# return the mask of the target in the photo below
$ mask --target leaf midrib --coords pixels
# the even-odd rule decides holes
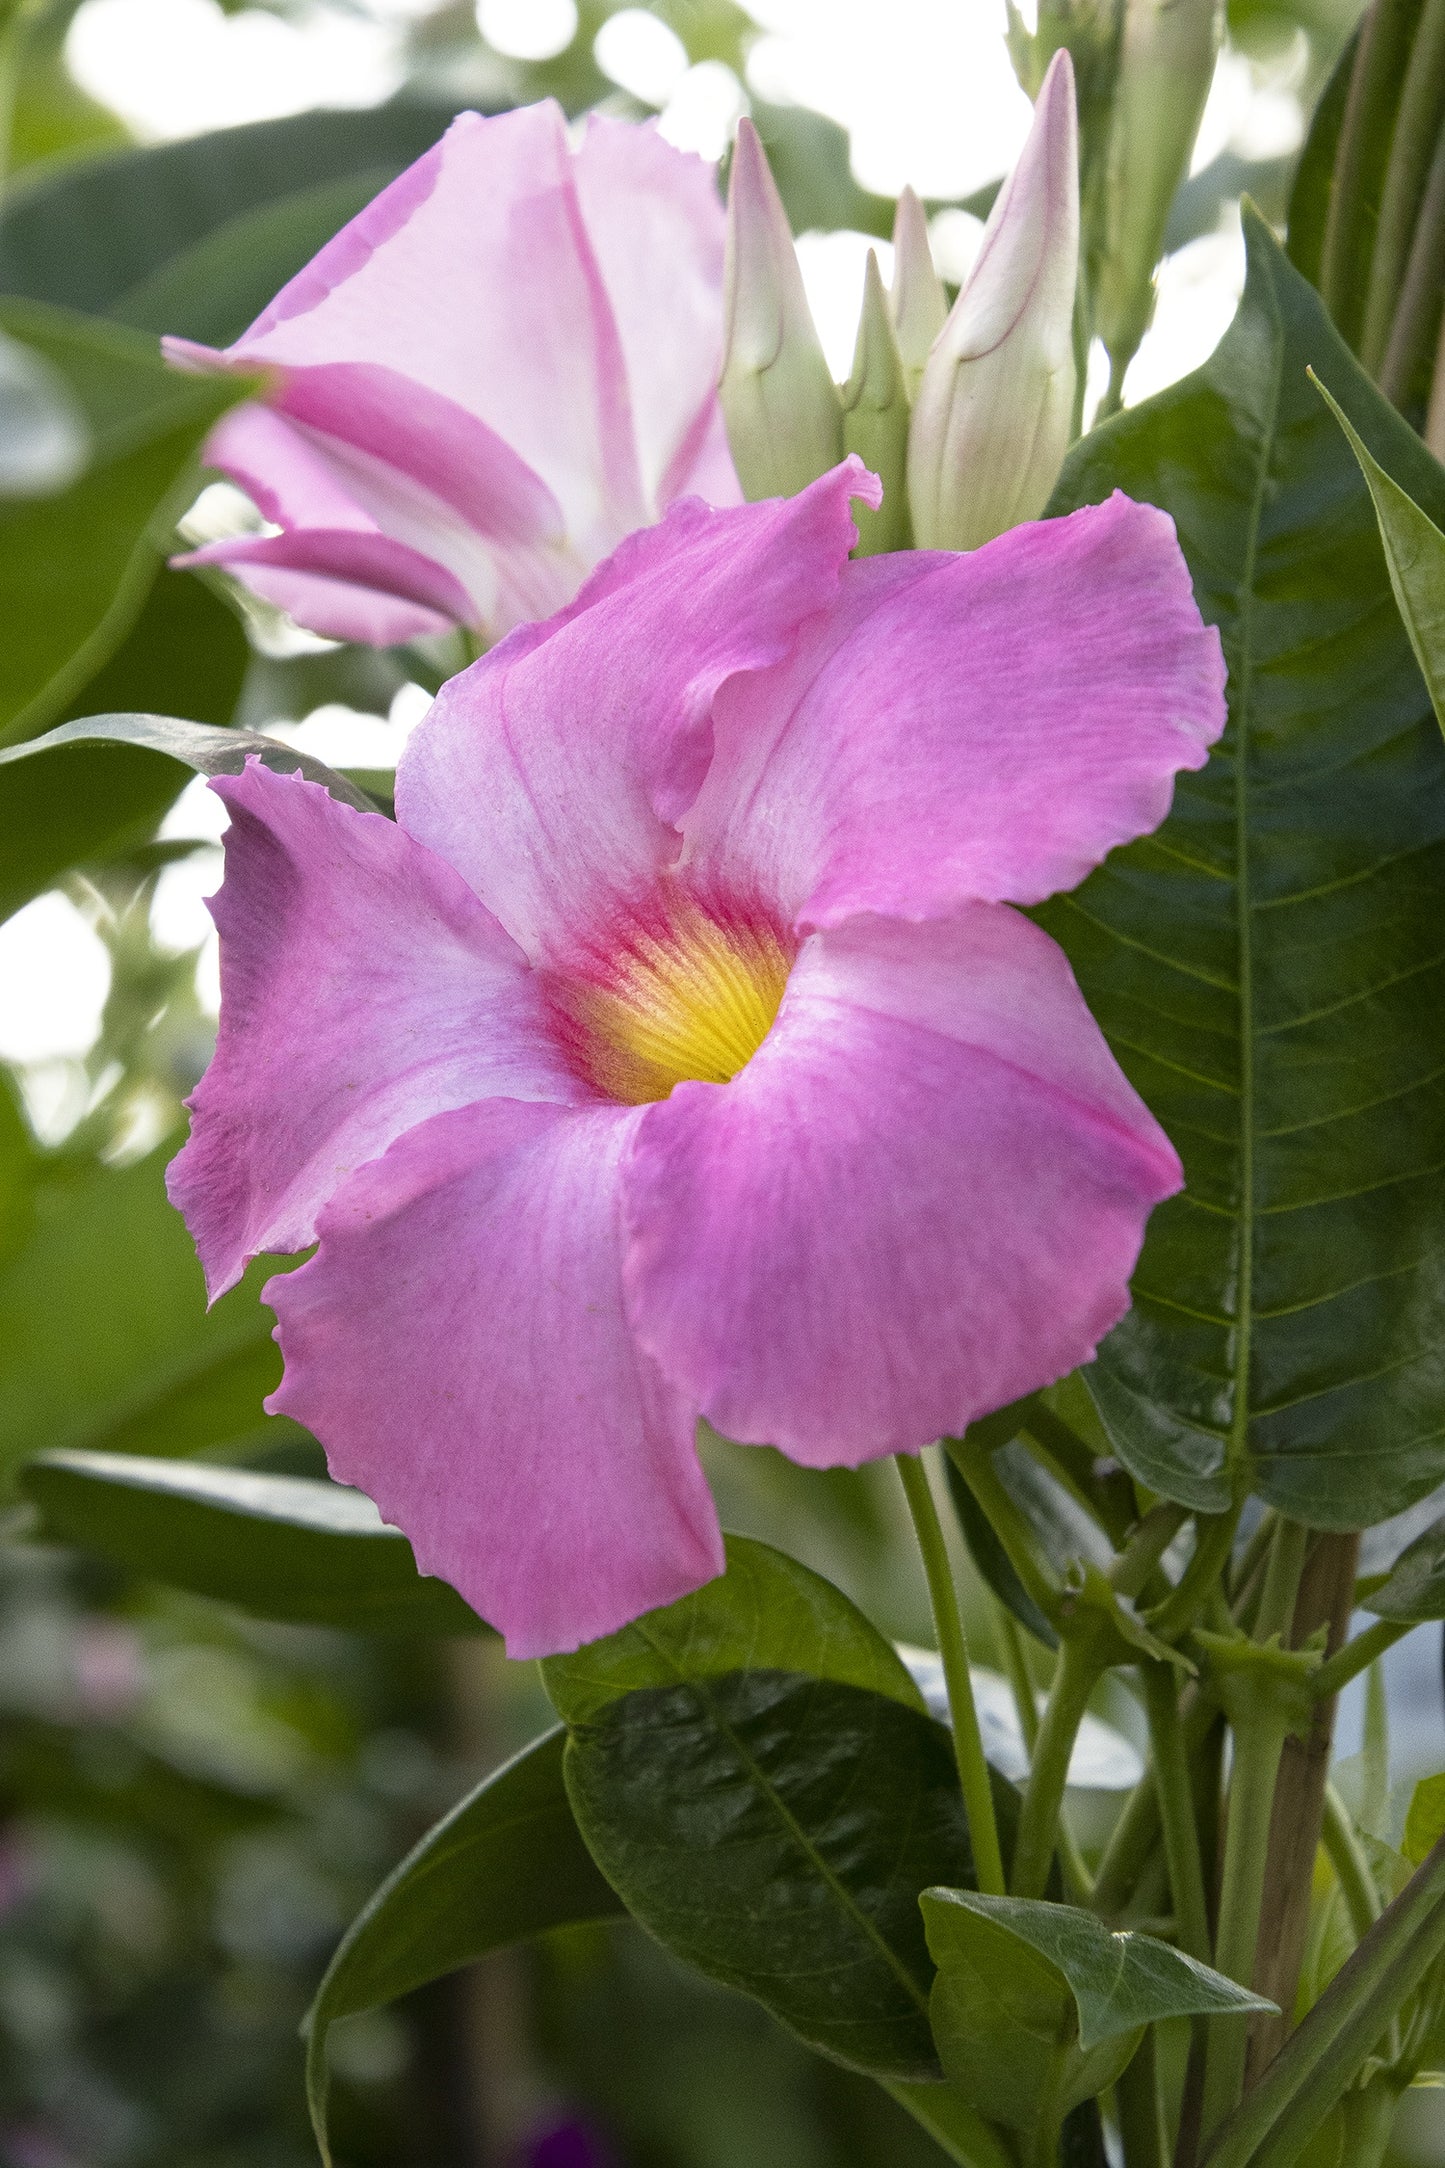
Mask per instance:
[[[1255,582],[1263,508],[1277,443],[1282,387],[1285,334],[1276,294],[1272,294],[1274,329],[1271,385],[1248,524],[1241,584],[1238,647],[1241,684],[1237,703],[1234,765],[1237,977],[1240,1023],[1240,1185],[1237,1316],[1233,1362],[1233,1402],[1228,1447],[1235,1490],[1248,1453],[1250,1416],[1249,1387],[1252,1352],[1254,1247],[1256,1218],[1255,1179],[1255,1092],[1253,944],[1249,814],[1250,764],[1255,672],[1253,638],[1256,599]]]

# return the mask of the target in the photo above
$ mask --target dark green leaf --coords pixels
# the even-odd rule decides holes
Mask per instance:
[[[44,1449],[61,1446],[183,1455],[249,1435],[268,1422],[260,1402],[280,1381],[280,1359],[256,1291],[273,1267],[260,1259],[240,1285],[207,1311],[201,1274],[185,1224],[167,1201],[163,1177],[173,1142],[128,1168],[48,1168],[32,1187],[29,1236],[0,1267],[0,1489],[19,1462]]]
[[[970,1858],[949,1737],[929,1717],[900,1657],[838,1589],[766,1545],[730,1537],[728,1573],[698,1592],[571,1656],[549,1659],[542,1669],[550,1695],[571,1729],[566,1776],[578,1823],[595,1857],[634,1915],[676,1954],[708,1975],[755,1997],[798,2034],[839,2060],[889,2077],[914,2079],[938,2074],[926,2015],[930,1968],[916,1901],[934,1860]],[[999,1781],[1005,1819],[1015,1795]]]
[[[373,1504],[359,1492],[321,1481],[197,1463],[63,1449],[40,1455],[20,1470],[19,1487],[39,1510],[38,1539],[82,1548],[149,1577],[236,1605],[256,1617],[354,1630],[453,1635],[482,1631],[482,1623],[447,1583],[419,1574],[406,1536],[384,1523]]]
[[[354,1920],[322,1980],[308,2018],[307,2090],[313,2123],[328,2168],[326,2034],[335,2020],[382,2004],[497,1949],[564,1925],[622,1916],[623,1907],[594,1865],[575,1828],[562,1778],[564,1733],[559,1729],[544,1736],[488,1779],[427,1833]]]
[[[570,1655],[546,1660],[544,1680],[556,1711],[568,1725],[584,1725],[632,1689],[721,1677],[741,1670],[794,1671],[883,1694],[921,1715],[926,1705],[901,1656],[870,1622],[830,1581],[765,1543],[742,1537],[727,1537],[727,1572],[681,1602],[650,1613],[618,1633]]]
[[[1032,2129],[1043,2100],[1052,2100],[1061,2112],[1099,2092],[1127,2065],[1145,2024],[1170,2017],[1244,2011],[1273,2007],[1164,1943],[1138,1933],[1109,1931],[1093,1914],[1068,1906],[938,1887],[921,1898],[930,1949],[939,1971],[933,1991],[934,2027],[945,2070],[981,2113],[1015,2127]]]
[[[1441,727],[1445,730],[1445,534],[1374,457],[1328,390],[1323,395],[1348,438],[1369,489],[1376,514],[1394,595]]]
[[[14,763],[0,772],[0,833],[6,838],[0,869],[0,918],[4,918],[53,882],[65,869],[122,855],[146,840],[186,779],[173,761],[156,754],[109,745],[77,746],[40,761]],[[150,708],[187,714],[210,724],[226,723],[239,697],[249,655],[237,617],[197,577],[162,569],[126,642],[85,689],[86,704],[103,711]]]
[[[244,381],[186,377],[164,368],[153,341],[138,334],[29,303],[0,304],[0,327],[37,352],[64,375],[90,428],[90,458],[79,479],[55,496],[0,504],[0,584],[6,596],[6,636],[0,647],[0,739],[30,735],[66,708],[124,640],[141,611],[189,492],[200,446],[216,418],[244,392]]]
[[[452,116],[453,107],[401,101],[373,110],[311,112],[151,147],[132,148],[21,179],[9,193],[0,226],[0,289],[91,313],[125,315],[166,266],[250,211],[356,176],[373,192],[437,141]],[[297,236],[299,258],[276,257],[278,283],[303,264],[315,245],[315,232]],[[233,336],[246,327],[248,296],[239,296],[240,317],[220,327]],[[142,302],[137,319],[153,329],[188,330],[182,321],[158,327]],[[348,214],[341,199],[337,224]]]
[[[1068,951],[1084,991],[1127,1071],[1182,1150],[1188,1189],[1153,1215],[1128,1315],[1086,1375],[1119,1455],[1149,1487],[1206,1512],[1226,1509],[1242,1483],[1314,1526],[1349,1528],[1380,1520],[1425,1494],[1445,1473],[1445,1358],[1434,1322],[1445,1250],[1445,964],[1440,897],[1445,881],[1445,750],[1396,610],[1367,490],[1305,370],[1313,364],[1374,452],[1428,510],[1445,512],[1445,477],[1348,356],[1315,295],[1251,214],[1248,283],[1235,325],[1202,371],[1088,437],[1073,453],[1053,509],[1102,500],[1116,486],[1173,513],[1205,616],[1221,627],[1230,673],[1230,730],[1203,772],[1181,777],[1169,821],[1039,915]]]
[[[131,713],[94,715],[63,724],[37,738],[0,751],[0,766],[51,756],[76,746],[108,743],[163,755],[207,776],[240,774],[253,754],[277,773],[297,773],[325,787],[334,797],[359,810],[376,812],[375,803],[366,793],[320,761],[277,740],[237,729],[224,729],[172,717]]]
[[[1378,1617],[1407,1622],[1421,1622],[1445,1618],[1445,1517],[1436,1522],[1406,1548],[1382,1583],[1365,1600],[1365,1608]]]

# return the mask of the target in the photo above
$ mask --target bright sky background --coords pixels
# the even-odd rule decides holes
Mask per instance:
[[[752,53],[747,86],[718,62],[691,67],[676,35],[641,8],[613,17],[598,40],[598,62],[622,88],[661,107],[665,134],[712,157],[720,153],[751,89],[763,97],[807,102],[848,127],[857,179],[892,195],[907,181],[928,198],[965,194],[1007,168],[1020,148],[1030,113],[1003,50],[1003,0],[748,0],[764,34]],[[390,95],[401,81],[401,33],[408,14],[425,12],[428,0],[360,0],[352,11],[321,7],[291,22],[253,8],[225,15],[216,0],[84,0],[69,35],[68,56],[79,81],[153,141],[327,104],[370,105]],[[75,1063],[95,1039],[109,975],[104,949],[84,917],[65,897],[47,895],[0,927],[0,1057],[17,1063],[36,1125],[53,1135],[77,1110]],[[1237,214],[1218,231],[1193,242],[1164,265],[1156,321],[1131,371],[1126,396],[1143,398],[1203,361],[1229,322],[1243,277]],[[1225,149],[1262,157],[1293,150],[1304,125],[1287,59],[1267,77],[1239,54],[1222,57],[1195,160],[1197,168]],[[799,247],[813,307],[837,377],[847,374],[868,238],[846,233],[804,236]],[[286,733],[335,764],[390,765],[425,707],[425,695],[409,687],[386,720],[326,709]],[[219,879],[220,851],[213,847],[164,873],[155,903],[155,930],[177,952],[207,942],[200,969],[202,991],[214,1007],[217,974],[202,897]],[[494,45],[537,59],[566,45],[575,25],[574,0],[478,0],[479,15]],[[962,277],[981,229],[961,212],[935,221],[935,247],[947,275]],[[161,833],[215,838],[219,807],[199,781],[186,790]]]

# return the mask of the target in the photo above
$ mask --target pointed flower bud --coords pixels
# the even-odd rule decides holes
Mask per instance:
[[[842,391],[844,450],[856,453],[883,484],[883,501],[877,510],[860,507],[854,512],[860,538],[856,556],[906,549],[909,541],[906,489],[906,463],[909,422],[909,399],[876,254],[869,250],[862,307],[851,376]]]
[[[910,402],[915,398],[929,352],[947,317],[947,297],[932,256],[923,204],[911,187],[905,187],[898,200],[893,233],[895,257],[891,294],[892,318]]]
[[[918,547],[970,549],[1043,512],[1069,443],[1075,386],[1073,319],[1079,244],[1077,141],[1072,69],[1067,52],[1058,53],[1045,77],[1029,137],[988,221],[977,262],[929,356],[914,409],[908,456],[908,486],[915,541]]]
[[[1104,252],[1095,293],[1096,326],[1111,356],[1115,393],[1148,325],[1154,302],[1153,272],[1162,252],[1170,206],[1188,163],[1214,72],[1222,25],[1221,0],[1126,0],[1119,79],[1109,142],[1104,218]]]
[[[745,118],[739,125],[730,178],[726,245],[724,361],[719,391],[734,461],[745,493],[750,500],[794,493],[834,466],[843,455],[840,401],[809,309],[788,220],[754,126]]]

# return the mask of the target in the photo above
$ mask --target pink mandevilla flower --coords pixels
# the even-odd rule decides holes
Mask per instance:
[[[573,151],[560,108],[552,101],[492,118],[463,114],[441,140],[337,235],[224,354],[177,339],[165,345],[182,367],[267,372],[269,392],[223,419],[207,444],[207,460],[241,485],[280,532],[216,541],[179,562],[221,564],[314,632],[385,645],[463,624],[490,636],[558,609],[620,540],[688,493],[728,506],[740,499],[715,390],[721,361],[724,218],[712,166],[668,146],[652,128],[593,116]]]
[[[696,1418],[819,1467],[916,1448],[1084,1362],[1122,1312],[1147,1213],[1182,1180],[1174,1150],[1117,1068],[1056,944],[1015,909],[1077,882],[1112,847],[1160,822],[1178,769],[1200,766],[1223,723],[1221,651],[1200,620],[1168,517],[1121,497],[959,555],[921,552],[850,562],[849,495],[876,501],[874,480],[852,459],[793,498],[715,512],[693,502],[630,539],[551,622],[521,629],[445,687],[402,759],[395,825],[258,764],[214,785],[232,814],[216,917],[222,940],[222,1033],[171,1182],[217,1292],[261,1249],[319,1248],[268,1287],[286,1370],[270,1405],[313,1429],[339,1478],[363,1487],[522,1656],[569,1649],[703,1583],[723,1565],[717,1518],[694,1448]]]

